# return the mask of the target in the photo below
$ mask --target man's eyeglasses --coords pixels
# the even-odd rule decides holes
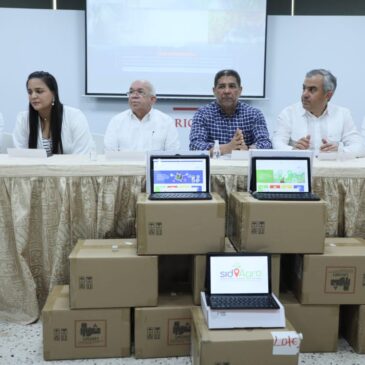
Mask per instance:
[[[139,96],[143,97],[148,95],[148,93],[142,89],[140,89],[134,90],[132,89],[130,90],[125,94],[129,97],[133,95],[133,94],[137,94]]]

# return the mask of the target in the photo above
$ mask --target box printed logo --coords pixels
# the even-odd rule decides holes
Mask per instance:
[[[106,347],[106,329],[107,325],[105,320],[96,320],[92,321],[75,321],[75,347]]]
[[[191,341],[191,318],[184,319],[168,319],[168,345],[189,345]]]
[[[91,276],[79,276],[79,289],[93,289],[93,277]]]
[[[256,235],[260,235],[265,234],[265,222],[263,221],[252,221],[251,224],[251,234]]]
[[[161,328],[159,327],[148,327],[147,330],[147,339],[150,340],[160,340],[161,336]]]
[[[148,235],[162,236],[162,222],[149,222],[148,225]]]
[[[325,293],[334,294],[353,294],[355,290],[356,267],[326,267]]]
[[[67,328],[54,328],[53,333],[53,340],[56,342],[67,342],[68,340],[68,332]]]

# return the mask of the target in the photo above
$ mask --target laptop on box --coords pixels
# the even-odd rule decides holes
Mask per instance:
[[[311,161],[310,157],[302,156],[257,156],[251,158],[250,191],[253,197],[259,200],[274,200],[317,201],[321,199],[311,191]]]
[[[151,155],[149,163],[150,193],[149,200],[208,200],[212,199],[210,192],[210,156],[205,154],[199,155],[183,155],[178,154],[174,155]]]
[[[207,253],[206,276],[206,300],[211,309],[222,309],[226,310],[233,309],[279,309],[280,307],[272,295],[271,286],[271,255],[263,253]]]

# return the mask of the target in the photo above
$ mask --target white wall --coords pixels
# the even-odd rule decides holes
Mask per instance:
[[[35,70],[44,70],[54,74],[58,81],[61,101],[66,104],[77,107],[86,113],[92,133],[104,133],[109,119],[115,114],[127,108],[127,100],[116,98],[98,98],[84,96],[84,82],[85,78],[84,61],[84,11],[57,10],[10,9],[0,8],[0,63],[2,70],[0,89],[0,108],[5,120],[5,131],[12,132],[17,112],[26,109],[28,104],[25,83],[27,76]],[[365,36],[365,17],[311,16],[268,16],[268,25],[267,63],[266,72],[266,99],[248,101],[261,109],[265,114],[270,132],[274,129],[276,117],[283,107],[299,100],[305,72],[313,68],[326,68],[332,71],[338,79],[338,88],[332,101],[351,109],[356,123],[359,127],[365,113],[363,84],[365,84],[365,73],[363,69],[365,54],[363,43]],[[156,107],[181,120],[183,124],[191,119],[193,111],[174,111],[174,107],[196,107],[207,102],[160,100]],[[184,147],[188,145],[189,127],[178,127]],[[126,90],[130,85],[120,85]],[[245,77],[242,73],[243,87]]]

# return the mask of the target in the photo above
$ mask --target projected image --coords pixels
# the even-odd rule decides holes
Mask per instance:
[[[155,85],[159,94],[170,95],[211,95],[214,74],[220,69],[232,68],[245,75],[245,91],[247,95],[263,96],[266,29],[266,0],[245,1],[227,0],[200,0],[172,1],[87,0],[87,93],[108,94],[120,94],[125,92],[126,86],[135,79],[148,79]]]
[[[258,160],[256,163],[256,189],[260,192],[308,192],[308,172],[307,161],[303,160],[297,160],[291,161],[287,160],[283,161],[279,160]]]

